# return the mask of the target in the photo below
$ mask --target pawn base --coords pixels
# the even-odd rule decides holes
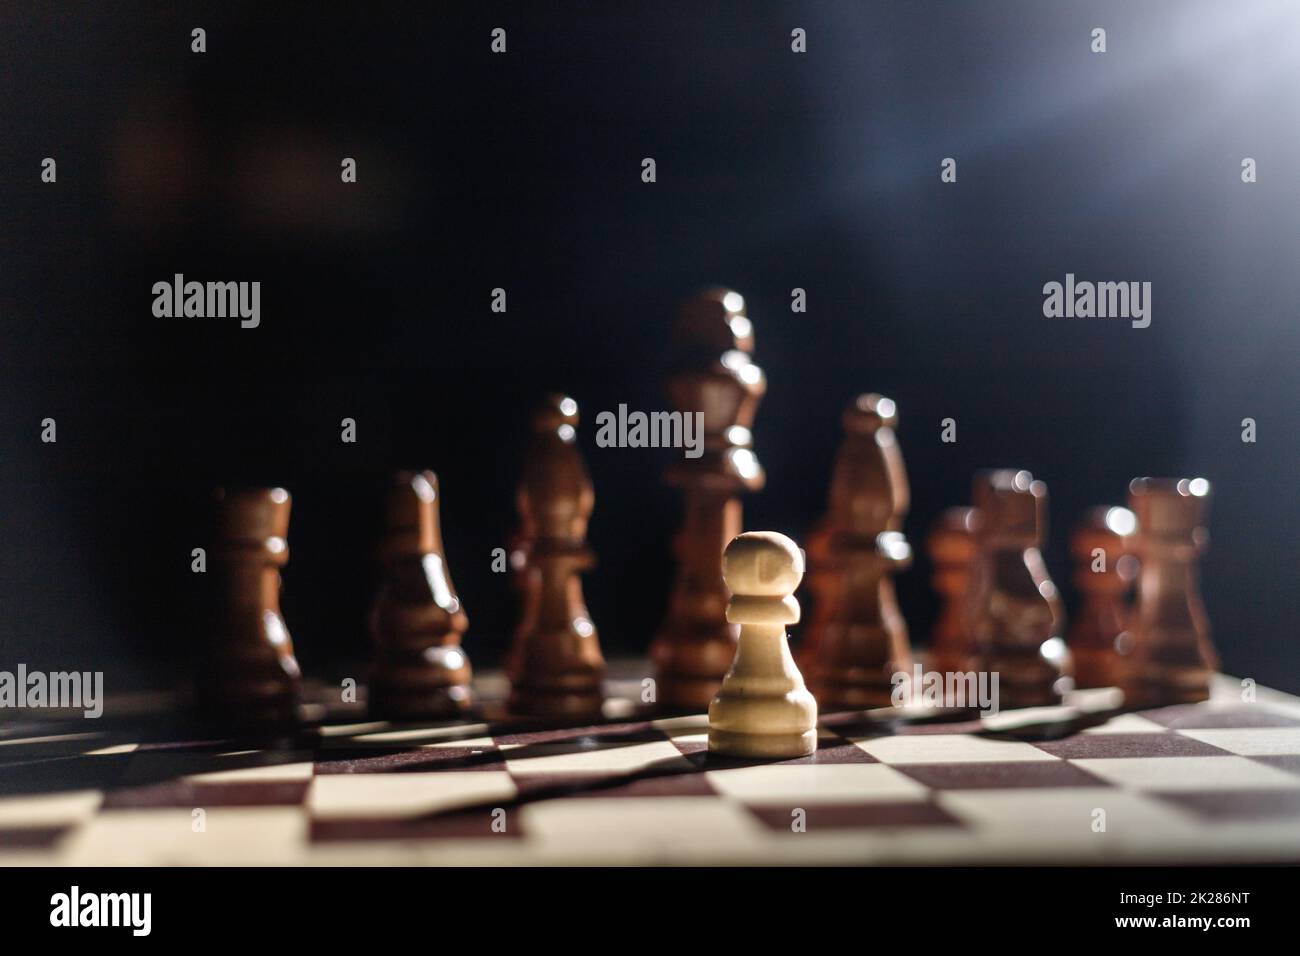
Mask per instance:
[[[662,674],[657,677],[657,697],[655,703],[660,710],[671,711],[699,712],[707,710],[710,703],[720,690],[723,679],[722,675],[708,677],[672,674]]]
[[[1124,707],[1130,710],[1198,703],[1209,699],[1211,676],[1210,672],[1194,670],[1184,675],[1166,676],[1164,680],[1154,680],[1145,674],[1125,676],[1118,684],[1124,694]]]
[[[894,704],[894,688],[892,684],[870,685],[819,683],[811,686],[811,690],[818,702],[819,710],[823,713],[845,712],[867,710],[888,707]]]
[[[466,715],[472,709],[473,697],[468,684],[458,684],[449,686],[430,688],[419,688],[380,686],[372,687],[367,712],[375,718],[399,721],[418,721],[451,719]]]
[[[603,713],[604,696],[599,689],[587,691],[542,689],[516,685],[507,701],[507,710],[512,716],[548,719],[599,719]]]
[[[816,728],[800,733],[762,734],[741,733],[711,728],[709,732],[709,751],[720,755],[749,758],[772,759],[784,759],[810,755],[817,750],[818,734]]]
[[[1074,647],[1072,652],[1075,686],[1081,689],[1099,688],[1119,686],[1123,678],[1123,658],[1111,648],[1098,648]]]

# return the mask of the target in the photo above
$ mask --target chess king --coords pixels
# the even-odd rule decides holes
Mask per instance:
[[[782,759],[812,754],[817,748],[817,703],[806,687],[789,649],[786,625],[799,622],[800,608],[793,594],[803,578],[803,556],[793,540],[776,532],[749,532],[735,537],[728,545],[722,558],[722,576],[732,595],[725,612],[727,621],[740,626],[736,655],[718,693],[709,705],[709,751],[720,754],[747,758]]]
[[[667,613],[649,648],[656,670],[657,703],[665,709],[699,711],[708,706],[736,652],[736,628],[725,619],[726,589],[719,573],[719,560],[726,544],[742,530],[742,493],[762,489],[766,476],[751,446],[751,429],[758,404],[767,388],[764,373],[752,360],[753,330],[742,297],[734,291],[713,288],[683,303],[675,330],[676,369],[667,386],[673,408],[686,412],[703,412],[703,456],[675,461],[666,473],[666,483],[681,490],[686,516],[673,544],[677,567]]]

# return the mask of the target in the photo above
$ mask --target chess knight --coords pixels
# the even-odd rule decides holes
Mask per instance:
[[[966,670],[999,672],[1002,708],[1057,705],[1073,686],[1071,657],[1063,639],[1064,615],[1059,595],[1039,551],[1045,532],[1047,486],[1024,470],[1007,469],[980,473],[974,482],[973,500],[977,512],[976,537],[978,548],[967,594],[965,625],[970,656]]]

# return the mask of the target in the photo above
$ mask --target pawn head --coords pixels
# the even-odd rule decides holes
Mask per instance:
[[[1032,544],[1041,539],[1045,532],[1047,491],[1045,483],[1035,479],[1027,470],[1001,469],[979,473],[976,477],[972,494],[973,502],[979,513],[979,530],[985,537],[1006,537],[1024,539],[1026,544]]]
[[[976,536],[979,515],[974,508],[957,506],[948,508],[940,514],[931,527],[927,540],[927,546],[932,562],[936,565],[968,565],[977,553]]]
[[[700,292],[682,303],[678,317],[675,335],[680,344],[702,350],[715,355],[732,350],[748,353],[753,351],[753,327],[745,312],[745,301],[739,293],[726,288],[711,288]]]
[[[870,435],[882,427],[897,428],[898,420],[896,403],[891,399],[876,393],[867,393],[858,396],[845,410],[842,416],[843,427],[846,432]]]
[[[735,595],[783,598],[793,593],[801,582],[804,571],[803,554],[793,540],[777,532],[764,531],[742,533],[728,544],[723,556],[722,573],[727,586]]]
[[[532,418],[532,427],[535,434],[557,434],[564,442],[571,442],[575,436],[579,418],[579,410],[577,402],[569,396],[559,393],[553,393],[546,396],[537,407]]]

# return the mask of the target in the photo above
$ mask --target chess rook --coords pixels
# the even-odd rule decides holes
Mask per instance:
[[[596,630],[584,602],[580,574],[594,566],[594,556],[586,542],[587,527],[595,500],[587,468],[575,443],[579,409],[572,397],[549,396],[533,417],[531,442],[525,456],[522,479],[516,493],[521,528],[527,530],[516,539],[528,538],[527,548],[517,551],[526,566],[519,572],[523,602],[511,658],[512,688],[508,705],[511,713],[542,717],[598,717],[603,705],[602,685],[605,668]]]
[[[976,511],[968,507],[952,507],[941,513],[934,523],[927,538],[927,551],[933,568],[931,586],[940,597],[941,608],[931,632],[928,654],[928,669],[942,673],[960,672],[964,669],[969,650],[966,644],[963,617],[965,596],[977,550],[975,537]]]
[[[1210,485],[1205,479],[1166,479],[1138,478],[1131,483],[1129,505],[1136,517],[1137,528],[1134,549],[1140,563],[1136,600],[1129,628],[1131,649],[1124,663],[1120,686],[1124,689],[1126,706],[1134,707],[1193,702],[1208,699],[1211,678],[1218,668],[1218,659],[1210,640],[1208,623],[1199,594],[1196,566],[1209,538],[1204,523]]]
[[[666,617],[652,642],[650,652],[656,671],[657,701],[663,708],[701,710],[709,704],[734,656],[738,631],[726,620],[727,591],[718,568],[724,547],[742,530],[741,493],[762,488],[765,475],[750,445],[752,420],[766,386],[763,372],[749,357],[753,347],[752,325],[744,313],[744,300],[735,292],[715,289],[690,299],[682,308],[676,328],[677,368],[667,386],[672,407],[685,413],[703,412],[704,448],[701,458],[676,460],[666,473],[666,483],[682,490],[685,518],[674,544],[677,568]]]
[[[823,712],[885,706],[890,703],[895,673],[910,673],[912,662],[906,625],[894,594],[893,575],[911,564],[911,550],[899,529],[909,506],[908,482],[894,430],[897,423],[895,402],[878,394],[865,394],[850,404],[843,414],[844,438],[835,461],[829,496],[829,511],[820,531],[825,537],[811,557],[817,561],[818,598],[823,602],[808,631],[806,656],[809,684]]]
[[[462,714],[470,708],[470,664],[459,643],[469,623],[449,575],[440,528],[440,491],[437,477],[430,471],[398,474],[388,495],[386,527],[380,549],[384,579],[371,615],[370,630],[376,648],[368,703],[373,714],[396,720],[442,719]]]
[[[279,603],[280,569],[288,563],[287,535],[291,503],[290,494],[280,487],[217,492],[215,539],[211,548],[213,603],[211,629],[201,661],[198,689],[202,715],[219,723],[255,730],[287,729],[297,722],[301,691],[301,674]]]
[[[1075,685],[1082,688],[1118,686],[1123,660],[1130,637],[1127,632],[1129,611],[1126,601],[1133,583],[1135,561],[1129,551],[1136,518],[1128,508],[1101,506],[1090,509],[1072,533],[1070,547],[1074,568],[1074,583],[1082,601],[1071,622],[1067,642],[1073,658]]]
[[[1045,534],[1046,486],[1026,471],[1000,470],[982,473],[975,479],[973,499],[976,508],[978,553],[969,586],[966,623],[967,641],[973,652],[970,669],[999,674],[1000,707],[1007,708],[1057,704],[1072,685],[1069,655],[1062,637],[1063,615],[1060,599],[1039,551]]]
[[[793,595],[803,576],[803,559],[797,545],[788,537],[771,531],[740,534],[727,546],[720,566],[725,584],[734,593],[725,610],[727,620],[740,626],[734,660],[709,708],[709,752],[745,758],[782,759],[812,754],[817,748],[817,703],[806,687],[789,649],[785,626],[799,621],[800,607]]]

